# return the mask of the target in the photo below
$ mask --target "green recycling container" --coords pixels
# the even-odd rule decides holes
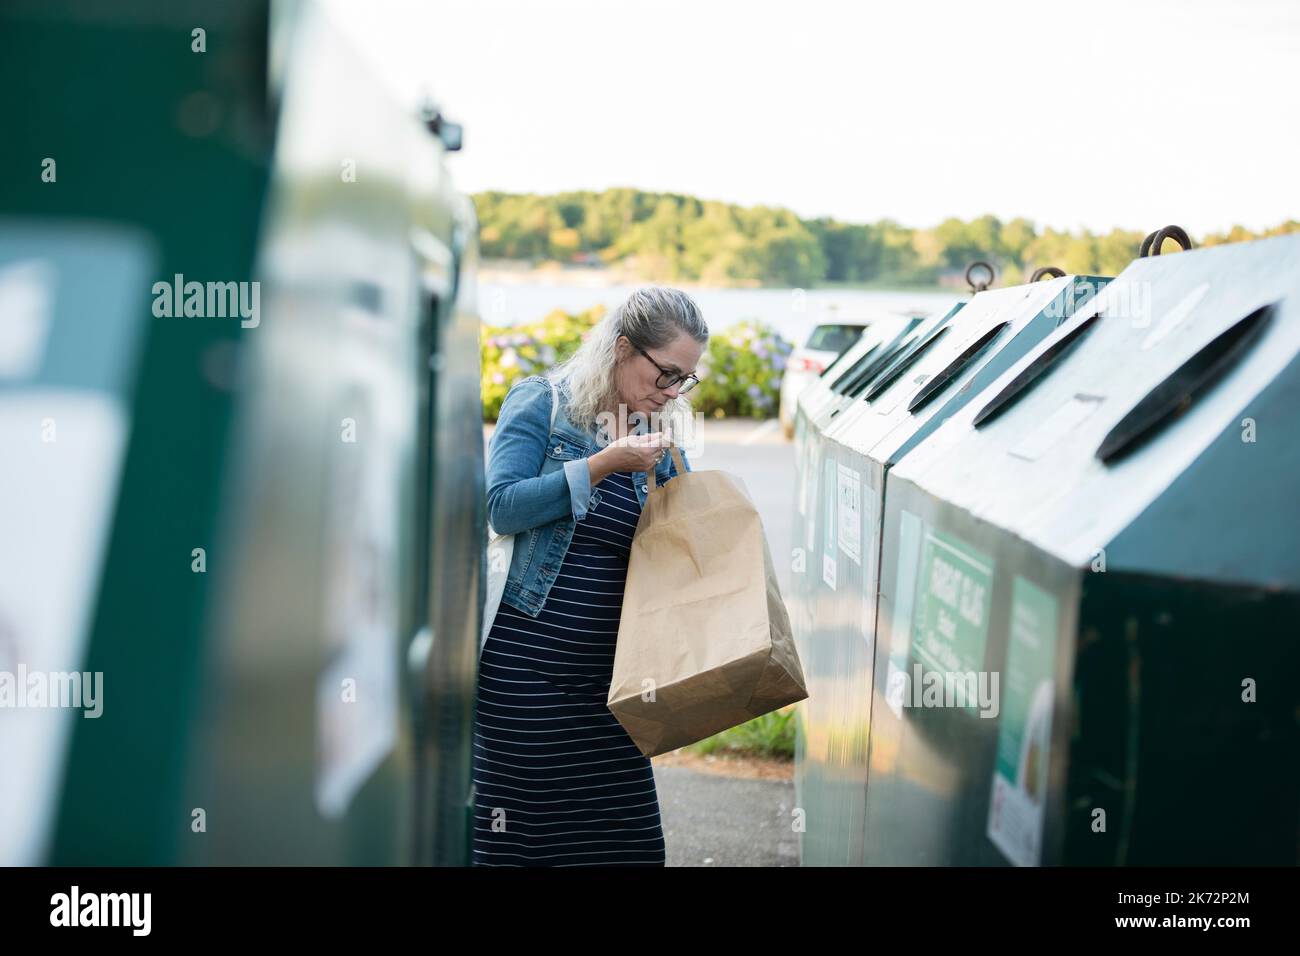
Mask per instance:
[[[807,826],[801,837],[801,861],[808,865],[859,865],[865,861],[868,739],[871,732],[871,705],[881,522],[887,497],[887,472],[992,380],[1080,308],[1109,280],[1100,277],[1067,276],[1022,286],[979,292],[963,307],[924,321],[887,365],[855,384],[849,400],[833,407],[816,436],[816,457],[804,457],[803,470],[812,501],[801,544],[809,549],[801,583],[809,609],[801,616],[805,629],[800,646],[809,683],[809,698],[800,711],[796,742],[796,774]]]
[[[816,594],[822,579],[806,572],[818,515],[815,504],[817,464],[820,451],[820,430],[839,407],[854,400],[855,394],[925,331],[947,321],[964,303],[958,302],[951,309],[925,318],[882,318],[869,325],[858,342],[839,356],[816,381],[809,384],[798,396],[795,425],[796,482],[792,517],[792,540],[794,544],[792,586],[787,602],[791,610],[792,631],[806,672],[833,673],[836,663],[832,659],[812,664],[814,656],[831,648],[823,643],[813,643],[808,639],[815,631],[814,615],[819,605]],[[825,718],[817,715],[824,701],[811,698],[797,708],[795,718],[795,767],[794,778],[796,805],[803,807],[816,795],[826,793],[827,786],[820,776],[827,764],[806,759],[807,740],[806,729],[809,723],[825,724]]]
[[[0,520],[0,671],[87,676],[99,707],[0,710],[0,863],[104,865],[468,863],[470,734],[484,527],[474,210],[448,179],[442,139],[390,95],[316,3],[226,2],[192,18],[163,0],[129,0],[101,10],[68,0],[17,0],[0,11],[3,87],[29,90],[13,111],[0,180],[0,299],[18,309],[17,333],[0,336],[0,424],[15,451],[0,482],[30,504]]]
[[[815,469],[817,450],[817,422],[846,398],[847,385],[878,370],[889,362],[905,344],[921,320],[900,316],[880,318],[868,325],[859,341],[839,356],[818,379],[810,383],[800,393],[796,407],[794,444],[797,468],[792,523],[792,540],[795,544],[791,593],[787,596],[793,634],[806,672],[812,656],[821,649],[806,639],[814,630],[812,615],[816,608],[814,597],[815,578],[803,572],[809,551],[803,544],[807,534],[815,525],[815,514],[809,512],[808,500],[814,486],[807,478]],[[795,713],[795,768],[794,779],[796,806],[805,806],[811,795],[825,789],[824,783],[807,775],[810,764],[803,756],[807,743],[803,728],[807,721],[806,710],[821,703],[810,699],[803,702]],[[833,667],[832,661],[820,666],[823,671]]]
[[[1294,489],[1300,453],[1294,410],[1300,394],[1300,237],[1284,237],[1136,260],[1086,307],[1017,361],[891,471],[886,495],[866,806],[868,864],[1071,865],[1296,864],[1300,821],[1300,736],[1297,732],[1300,592],[1300,512]]]

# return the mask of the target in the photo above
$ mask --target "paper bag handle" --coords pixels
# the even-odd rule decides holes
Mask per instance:
[[[678,476],[688,473],[680,451],[676,443],[669,446],[669,451],[676,466]],[[653,492],[657,487],[655,469],[651,468],[647,473],[648,491]]]

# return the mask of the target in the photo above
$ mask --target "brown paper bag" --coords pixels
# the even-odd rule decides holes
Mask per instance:
[[[770,552],[757,511],[739,477],[715,470],[687,472],[679,450],[672,446],[677,476],[656,488],[653,472],[648,473],[649,491],[632,541],[608,706],[644,755],[653,756],[677,749],[808,697],[787,611],[779,591]]]

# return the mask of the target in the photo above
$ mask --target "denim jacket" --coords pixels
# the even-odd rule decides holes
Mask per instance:
[[[567,552],[576,525],[602,498],[601,486],[592,487],[586,459],[600,450],[596,432],[581,430],[568,419],[567,410],[569,394],[567,382],[551,384],[544,375],[532,375],[512,385],[502,404],[496,426],[490,440],[486,475],[488,519],[496,533],[516,535],[502,600],[534,617],[540,613]],[[666,454],[656,468],[656,482],[666,482],[677,474],[672,455]],[[637,472],[633,483],[642,506],[649,492],[644,472]],[[560,400],[553,430],[549,428],[552,387],[560,387]],[[692,470],[683,450],[682,457],[688,472]]]

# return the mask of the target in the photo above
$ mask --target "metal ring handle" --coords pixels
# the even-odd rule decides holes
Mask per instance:
[[[1146,235],[1140,247],[1139,258],[1161,254],[1161,247],[1165,239],[1172,239],[1180,244],[1185,252],[1193,247],[1187,232],[1177,225],[1169,225]]]
[[[996,273],[993,266],[988,262],[981,260],[977,260],[969,265],[966,271],[965,277],[968,284],[973,292],[978,292],[987,290],[992,284],[996,277]],[[988,272],[988,281],[981,283],[976,283],[972,278],[972,272],[978,268],[982,268]]]
[[[1169,225],[1160,230],[1153,241],[1151,255],[1161,255],[1161,247],[1165,239],[1172,239],[1180,245],[1183,251],[1191,250],[1192,246],[1191,240],[1185,230],[1175,225]]]

